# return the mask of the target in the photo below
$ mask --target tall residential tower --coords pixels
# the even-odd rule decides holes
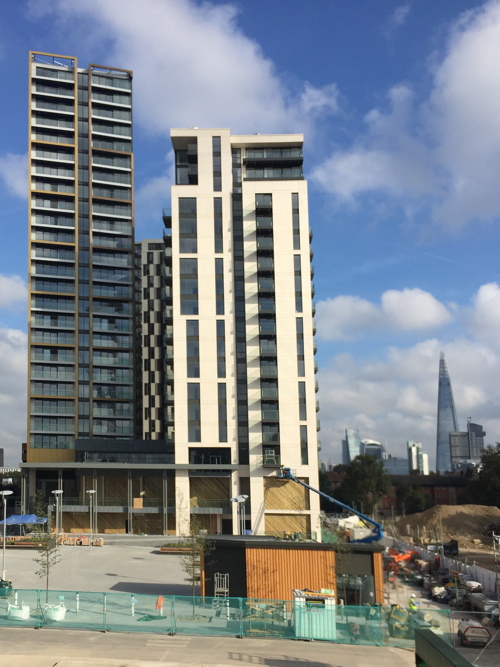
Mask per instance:
[[[175,463],[238,463],[237,471],[234,475],[212,472],[210,484],[231,497],[248,494],[247,528],[259,533],[290,531],[305,533],[318,530],[319,503],[316,494],[304,494],[301,486],[285,484],[276,474],[281,464],[294,468],[298,476],[318,487],[317,435],[315,374],[311,234],[308,222],[307,184],[303,176],[302,135],[232,135],[228,129],[213,130],[192,128],[171,130],[176,166],[176,184],[172,187],[171,211]],[[176,471],[176,497],[203,499],[211,485],[194,471]],[[176,524],[181,531],[183,518],[179,514]]]

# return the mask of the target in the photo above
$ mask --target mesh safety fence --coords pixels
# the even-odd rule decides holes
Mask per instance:
[[[52,626],[64,628],[194,635],[264,637],[331,641],[342,644],[357,644],[414,648],[414,629],[428,627],[452,646],[454,629],[450,610],[429,609],[414,611],[395,605],[390,607],[372,606],[347,606],[321,602],[309,602],[300,598],[294,601],[190,596],[159,596],[119,593],[32,590],[16,589],[9,598],[0,599],[0,626],[18,626],[31,627]]]

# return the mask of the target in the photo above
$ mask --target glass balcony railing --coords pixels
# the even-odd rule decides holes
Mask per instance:
[[[261,399],[276,400],[278,399],[278,389],[277,387],[275,388],[262,388],[261,391]]]

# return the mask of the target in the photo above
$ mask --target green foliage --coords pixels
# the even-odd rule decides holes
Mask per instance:
[[[50,572],[53,566],[55,566],[60,560],[57,544],[57,539],[55,536],[47,535],[40,538],[32,538],[37,542],[38,546],[37,550],[39,555],[33,559],[38,566],[38,568],[34,573],[41,578],[45,578],[46,588],[46,603],[48,603],[48,596]]]
[[[477,479],[471,480],[460,498],[461,503],[470,503],[500,507],[500,442],[494,446],[490,445],[486,447],[481,457],[481,468]]]
[[[389,476],[383,467],[383,463],[368,455],[359,455],[345,469],[345,477],[335,491],[335,497],[350,506],[362,507],[363,514],[372,514],[382,497],[391,493],[391,484]]]
[[[405,514],[411,514],[424,511],[429,508],[432,504],[430,500],[422,490],[420,487],[414,484],[405,483],[398,486],[396,493],[399,508],[404,507]]]

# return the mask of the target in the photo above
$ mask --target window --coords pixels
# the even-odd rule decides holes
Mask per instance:
[[[186,315],[198,315],[198,280],[197,259],[180,259],[180,288],[181,310],[181,314]]]
[[[305,369],[304,346],[303,323],[303,318],[296,318],[296,328],[297,350],[298,377],[305,377]]]
[[[227,411],[226,388],[225,384],[220,383],[218,386],[218,412],[219,434],[219,442],[227,442]]]
[[[213,136],[212,139],[213,161],[213,187],[214,191],[222,191],[221,166],[221,140],[220,136]]]
[[[217,330],[216,332],[217,336],[217,375],[220,379],[226,377],[226,366],[225,343],[225,324],[224,320],[217,320],[216,324]]]
[[[223,253],[223,233],[222,210],[222,198],[216,197],[214,200],[214,253]]]
[[[223,258],[216,258],[215,261],[216,285],[216,315],[224,315],[224,277]]]
[[[199,347],[199,322],[195,320],[188,320],[186,323],[186,335],[187,357],[187,378],[200,378]]]
[[[179,249],[180,253],[197,253],[197,211],[196,198],[179,198]]]
[[[293,237],[293,250],[300,250],[300,232],[299,209],[299,198],[298,193],[292,193],[292,215]]]
[[[306,382],[298,382],[299,396],[299,418],[302,422],[307,419],[306,404]]]
[[[303,312],[302,297],[301,269],[301,260],[300,255],[294,255],[294,264],[295,286],[295,292],[296,312]]]
[[[308,465],[308,448],[307,425],[300,425],[300,438],[301,460],[301,465]]]
[[[200,402],[200,384],[188,383],[187,387],[188,389],[188,442],[201,442],[201,425]]]

